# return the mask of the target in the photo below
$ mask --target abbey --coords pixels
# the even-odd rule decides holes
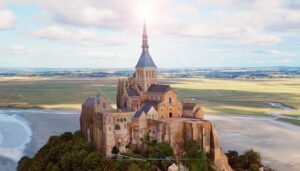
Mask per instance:
[[[157,83],[157,68],[149,52],[148,38],[146,30],[146,26],[144,23],[142,42],[142,53],[135,67],[135,71],[132,77],[119,80],[117,88],[117,109],[114,109],[107,97],[100,95],[93,97],[89,97],[82,105],[82,110],[80,118],[81,131],[86,140],[92,142],[98,150],[110,157],[112,149],[116,146],[121,152],[126,152],[128,147],[132,145],[140,146],[145,135],[149,134],[151,140],[159,142],[166,141],[173,147],[175,155],[178,157],[182,156],[184,143],[190,140],[194,140],[199,141],[203,152],[212,154],[216,166],[218,170],[230,171],[232,170],[228,163],[227,158],[221,148],[216,131],[212,122],[204,119],[204,114],[199,103],[186,103],[179,100],[175,91],[170,85],[165,85]]]

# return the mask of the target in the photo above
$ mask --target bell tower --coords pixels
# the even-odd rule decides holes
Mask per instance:
[[[140,56],[139,60],[136,66],[135,65],[136,72],[135,70],[136,83],[141,87],[143,92],[147,91],[148,87],[153,84],[156,84],[156,68],[157,68],[149,52],[148,38],[146,28],[146,24],[145,21],[143,27],[142,46],[142,52]]]

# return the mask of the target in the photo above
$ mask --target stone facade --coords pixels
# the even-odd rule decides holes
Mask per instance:
[[[156,75],[156,66],[150,56],[145,24],[144,26],[142,52],[133,76],[126,79],[119,79],[117,89],[117,109],[113,109],[108,99],[104,96],[89,97],[82,106],[82,110],[80,120],[81,130],[85,139],[93,143],[98,150],[110,157],[114,145],[122,152],[126,152],[128,147],[132,145],[141,145],[145,134],[149,134],[151,140],[159,142],[165,141],[170,143],[176,156],[180,158],[183,154],[183,147],[186,141],[195,140],[199,142],[203,152],[212,154],[217,169],[221,171],[230,171],[232,170],[228,164],[227,158],[221,148],[216,131],[212,122],[204,119],[204,115],[200,104],[192,103],[185,103],[179,100],[175,91],[168,85],[157,84]]]

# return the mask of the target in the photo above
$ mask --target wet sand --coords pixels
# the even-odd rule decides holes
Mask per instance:
[[[51,135],[58,135],[64,132],[68,131],[73,132],[79,129],[79,111],[49,110],[32,109],[28,110],[16,109],[1,109],[0,113],[2,117],[7,116],[5,117],[17,116],[19,120],[16,120],[16,122],[10,124],[27,124],[31,130],[29,131],[32,133],[24,135],[26,132],[17,131],[17,133],[15,129],[7,129],[8,131],[2,141],[5,139],[14,139],[20,137],[24,139],[29,138],[29,142],[17,148],[13,147],[10,147],[11,143],[0,144],[1,149],[2,147],[2,152],[0,155],[0,171],[14,171],[16,168],[16,164],[22,155],[26,155],[32,157],[48,140]],[[12,125],[7,125],[7,127],[14,126]],[[12,136],[7,137],[7,134]],[[23,140],[17,140],[22,141]]]
[[[70,114],[64,114],[64,111],[56,112],[51,110],[49,113],[27,113],[22,115],[31,123],[31,127],[33,128],[33,133],[32,137],[31,142],[27,144],[25,149],[24,152],[25,154],[31,157],[46,143],[50,136],[54,135],[58,135],[64,132],[73,132],[77,130],[79,130],[80,126],[79,119],[79,111],[65,111]]]
[[[300,171],[300,127],[289,124],[283,122],[277,121],[272,117],[263,117],[224,115],[206,115],[206,119],[208,119],[214,122],[217,129],[220,140],[224,151],[233,150],[241,152],[251,148],[261,153],[262,157],[264,163],[279,171]]]

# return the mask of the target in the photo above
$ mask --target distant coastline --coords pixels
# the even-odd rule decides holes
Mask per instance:
[[[178,68],[166,68],[158,69],[158,75],[165,77],[178,78],[192,78],[196,77],[205,78],[232,79],[253,79],[276,78],[300,78],[300,67],[282,67],[277,67],[218,67]],[[0,77],[56,77],[91,78],[96,78],[119,77],[126,77],[130,75],[134,72],[132,69],[126,68],[61,68],[0,68]]]

